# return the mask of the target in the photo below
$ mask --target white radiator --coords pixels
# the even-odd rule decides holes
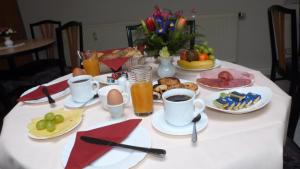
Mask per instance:
[[[87,50],[101,50],[115,48],[119,48],[126,47],[128,46],[127,37],[126,26],[129,25],[137,24],[140,22],[138,21],[134,22],[123,22],[104,24],[84,25],[83,24],[84,38],[84,49]]]
[[[224,60],[232,62],[237,62],[238,36],[238,15],[237,13],[235,14],[210,15],[198,15],[195,17],[196,23],[196,31],[205,36],[201,39],[208,41],[208,45],[214,48],[215,50],[215,54],[218,59]]]

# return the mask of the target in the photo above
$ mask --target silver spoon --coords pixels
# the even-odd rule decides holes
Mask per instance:
[[[196,124],[201,118],[201,114],[200,113],[195,117],[194,117],[192,121],[193,123],[193,128],[192,137],[192,141],[193,143],[197,142],[197,135]]]
[[[94,96],[85,102],[79,107],[77,108],[82,108],[86,105],[91,101],[99,97],[98,93],[97,95],[96,93]]]

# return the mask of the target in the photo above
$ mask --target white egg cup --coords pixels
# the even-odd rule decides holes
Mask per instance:
[[[122,94],[123,100],[124,105],[123,108],[126,104],[127,105],[129,99],[129,95],[123,91],[121,87],[117,85],[107,85],[109,86],[105,86],[99,89],[98,92],[99,98],[101,102],[102,106],[105,110],[109,110],[107,100],[107,95],[110,90],[114,89],[118,90]]]
[[[107,107],[108,111],[109,111],[112,118],[119,118],[123,116],[124,112],[125,105],[126,103],[124,102],[118,105],[109,105],[108,103]]]

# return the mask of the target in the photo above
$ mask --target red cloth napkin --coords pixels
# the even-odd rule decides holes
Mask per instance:
[[[100,145],[96,145],[88,143],[85,142],[80,139],[81,136],[87,136],[113,141],[119,143],[123,141],[136,127],[139,123],[140,123],[141,119],[132,119],[126,121],[91,130],[79,132],[77,133],[75,143],[69,157],[67,164],[65,168],[68,169],[81,169],[87,166],[92,162],[100,157],[110,150],[113,148],[110,146]]]
[[[119,70],[119,68],[130,58],[128,57],[119,57],[121,58],[109,59],[101,60],[101,62],[108,66],[110,68],[114,70],[115,71]]]
[[[39,86],[37,89],[25,95],[20,97],[18,100],[19,101],[24,101],[40,99],[41,98],[46,97],[44,93],[42,92],[42,88],[45,86]],[[50,95],[60,92],[68,88],[68,85],[67,80],[65,80],[48,86],[47,87]]]

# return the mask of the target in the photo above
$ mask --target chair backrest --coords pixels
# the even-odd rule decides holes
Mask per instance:
[[[285,39],[290,39],[291,48],[292,64],[292,68],[291,66],[292,73],[291,77],[293,77],[297,75],[298,67],[297,62],[298,64],[297,57],[297,39],[296,14],[296,10],[285,8],[281,6],[277,5],[272,5],[268,10],[268,15],[270,35],[271,42],[272,62],[272,66],[271,77],[275,77],[276,72],[276,68],[279,74],[283,76],[287,76],[287,71],[289,68],[287,67],[286,58],[286,46]],[[290,24],[291,30],[285,31],[285,26],[288,22],[287,21],[287,16],[290,16]],[[290,35],[285,34],[290,32]],[[276,79],[271,79],[274,80]]]
[[[295,90],[291,95],[292,95],[292,100],[290,113],[288,127],[287,135],[292,139],[294,138],[295,133],[298,121],[299,121],[300,111],[300,86],[299,83]]]
[[[126,26],[127,35],[128,45],[129,47],[133,47],[133,41],[134,43],[133,36],[133,31],[137,30],[140,25],[141,27],[141,24],[136,24],[138,25],[130,25]],[[195,20],[187,20],[187,30],[190,34],[194,34],[195,32]],[[195,42],[195,38],[192,38],[190,41],[190,45],[189,43],[190,49],[193,49]]]
[[[43,20],[38,22],[30,24],[30,28],[32,39],[39,38],[37,37],[46,38],[51,38],[55,39],[56,37],[55,33],[55,29],[61,26],[61,22],[60,21],[48,20]],[[47,47],[47,57],[50,58],[54,58],[54,49],[53,47],[49,47],[48,49]],[[38,54],[36,54],[37,59],[38,58]]]
[[[68,50],[70,62],[72,67],[76,67],[80,66],[80,61],[78,61],[77,50],[83,51],[83,40],[82,27],[82,23],[80,22],[75,21],[71,21],[67,23],[56,29],[57,39],[58,46],[58,50],[59,56],[62,61],[63,64],[66,65],[66,60],[64,50],[65,50],[63,45],[68,44]],[[64,36],[62,35],[65,35],[67,39],[67,43],[65,42],[64,44]]]

